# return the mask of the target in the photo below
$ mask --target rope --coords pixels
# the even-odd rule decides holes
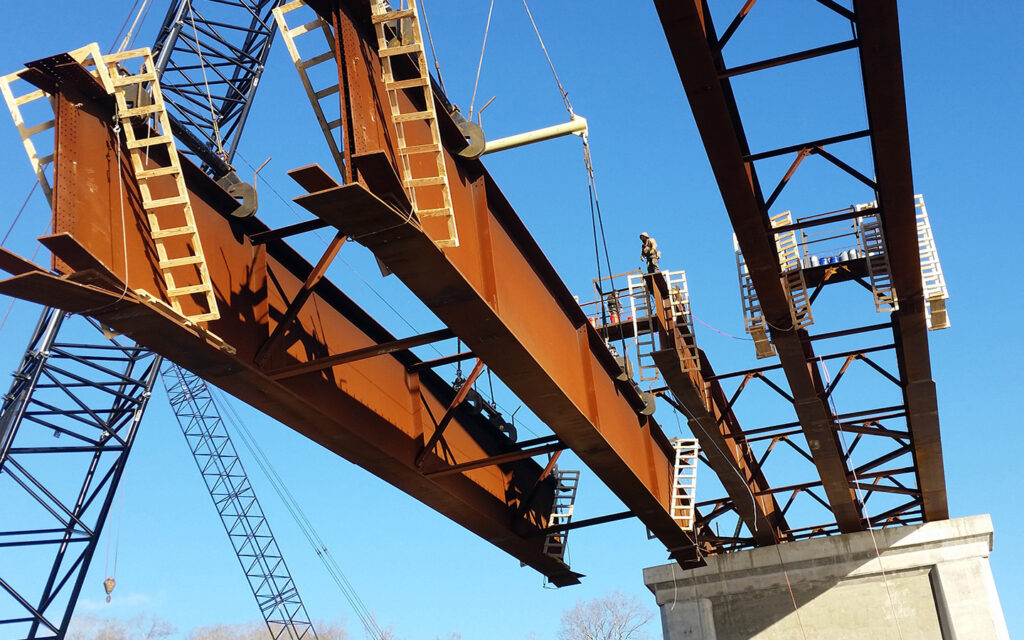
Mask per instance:
[[[572,117],[573,109],[567,94],[559,79],[556,71],[538,28],[535,22],[526,0],[523,0],[523,4],[535,32],[553,75],[567,110]]]
[[[199,58],[206,94],[210,108],[211,118],[211,122],[219,155],[223,158],[226,158],[226,154],[223,148],[216,111],[213,102],[210,90],[207,76],[206,65],[194,19],[194,14],[192,6],[192,0],[187,0],[191,26],[192,26],[196,48],[196,52]]]
[[[853,462],[843,429],[837,429],[844,450],[848,452],[848,457],[858,499],[862,506],[865,520],[868,526],[868,531],[870,535],[889,603],[899,638],[902,640],[903,636],[886,571],[883,566],[872,522],[865,506],[865,502],[856,470],[856,466]],[[831,387],[831,376],[823,356],[817,356],[825,377],[826,387]],[[838,416],[837,408],[831,393],[828,398],[833,417]]]
[[[131,20],[132,13],[136,11],[140,0],[135,0],[131,8],[127,13],[124,21],[112,42],[111,46],[107,53],[112,53],[116,44],[120,39],[126,28]]]
[[[211,401],[215,394],[219,400],[214,404],[227,408],[227,412],[223,414],[233,426],[246,448],[269,481],[324,566],[358,617],[371,638],[381,640],[386,637],[356,589],[346,576],[312,523],[254,436],[236,411],[233,405],[222,391],[211,386]]]
[[[123,52],[130,44],[134,39],[133,33],[140,22],[140,19],[144,20],[144,14],[148,16],[148,10],[149,0],[143,0],[142,4],[137,13],[136,16],[121,45],[117,52]],[[137,0],[130,11],[129,9],[128,16],[130,17],[131,13],[138,4]],[[120,37],[120,31],[117,37]],[[124,26],[121,27],[123,32]]]
[[[494,0],[491,0],[486,23],[482,45],[474,85],[470,108],[468,114],[468,120],[472,120],[473,113],[478,86],[484,55],[494,4]]]
[[[420,0],[420,5],[422,8],[423,19],[426,28],[432,56],[439,83],[443,92],[447,97],[447,91],[444,83],[434,45],[428,19],[426,6],[423,0]]]
[[[39,181],[35,181],[13,220],[10,225],[2,240],[0,240],[0,246],[5,246],[8,239],[20,218],[32,196],[39,185]]]
[[[738,340],[753,341],[753,338],[735,336],[720,330],[705,322],[693,314],[689,314],[701,324],[715,332],[716,332],[726,337]]]

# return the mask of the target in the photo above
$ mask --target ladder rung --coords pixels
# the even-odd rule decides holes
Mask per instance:
[[[306,60],[303,60],[297,65],[303,69],[307,69],[332,59],[335,57],[333,51],[329,51]]]
[[[14,104],[17,106],[21,106],[25,104],[33,101],[42,97],[47,94],[42,90],[37,90],[14,99]]]
[[[438,209],[426,209],[417,211],[417,215],[421,218],[425,218],[443,216],[451,216],[451,208],[440,208]]]
[[[203,256],[187,256],[187,257],[171,259],[162,261],[159,261],[158,265],[160,269],[165,269],[202,263],[204,260]]]
[[[434,185],[442,185],[446,184],[446,178],[443,176],[435,176],[437,177],[417,178],[411,178],[404,181],[405,185],[413,187],[429,186]]]
[[[119,87],[156,81],[156,77],[155,73],[150,72],[136,75],[117,77],[112,79],[112,82],[115,87]]]
[[[202,284],[194,285],[169,289],[167,292],[168,297],[177,297],[210,291],[212,287],[209,283],[204,283]]]
[[[212,320],[216,320],[220,318],[220,313],[206,313],[193,316],[189,316],[188,319],[192,322],[203,322]]]
[[[147,115],[159,112],[164,109],[163,105],[153,104],[144,106],[131,108],[122,111],[118,114],[120,118],[124,118],[133,117],[141,115]]]
[[[159,230],[155,230],[150,233],[151,237],[155,240],[158,240],[170,237],[195,234],[197,229],[193,226],[183,226]]]
[[[128,143],[128,148],[133,149],[162,144],[169,144],[173,141],[171,135],[161,135],[161,136],[139,139]]]
[[[179,173],[179,168],[171,166],[172,167],[161,167],[154,169],[150,169],[141,171],[135,174],[137,179],[146,179]]]
[[[414,78],[412,79],[402,80],[384,83],[387,90],[397,90],[414,87],[424,87],[430,84],[429,79],[425,78]]]
[[[25,130],[25,136],[32,136],[44,131],[51,129],[55,126],[55,120],[51,120],[46,122],[39,124]]]
[[[323,24],[323,20],[318,17],[317,19],[290,30],[288,32],[289,37],[294,38],[309,32],[319,27]]]
[[[304,0],[294,0],[278,8],[278,11],[282,14],[290,12],[305,5]]]
[[[332,86],[321,90],[314,93],[314,96],[319,100],[339,92],[339,85],[336,84]]]
[[[414,16],[414,11],[410,9],[390,11],[385,13],[372,16],[372,22],[375,24],[383,22],[393,21],[399,19]]]
[[[394,46],[385,48],[379,50],[379,55],[383,57],[399,55],[411,53],[417,53],[422,51],[422,45],[418,43],[414,44]]]
[[[401,114],[396,114],[392,117],[395,123],[419,120],[430,120],[435,118],[435,115],[433,111],[427,110],[429,111],[419,111],[411,113]]]
[[[399,149],[400,153],[408,155],[435,152],[439,153],[441,150],[440,145],[434,144],[426,144],[422,145],[416,145],[405,147],[400,147]]]
[[[142,203],[145,209],[150,209],[187,204],[189,201],[187,196],[182,195],[166,198],[150,200],[146,200]]]

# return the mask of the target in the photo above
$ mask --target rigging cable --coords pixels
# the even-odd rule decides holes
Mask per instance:
[[[194,36],[194,40],[202,74],[207,98],[209,104],[211,116],[211,123],[217,147],[218,153],[222,159],[226,159],[226,153],[223,148],[222,143],[216,110],[214,106],[209,86],[207,75],[207,66],[203,55],[198,33],[194,18],[194,14],[192,4],[192,0],[186,0],[188,5],[190,20]]]
[[[882,563],[881,557],[874,531],[874,526],[868,513],[856,469],[852,459],[852,451],[848,446],[844,431],[838,423],[838,411],[833,396],[829,393],[828,398],[833,417],[836,421],[838,434],[850,464],[850,468],[854,481],[855,491],[858,497],[872,542],[879,568],[886,591],[890,609],[892,613],[899,638],[902,640],[903,635],[886,572]],[[831,376],[823,357],[819,355],[817,359],[824,373],[826,388],[831,387]]]
[[[482,66],[491,20],[494,4],[494,0],[491,0],[486,23],[476,75],[472,96],[471,103],[467,119],[472,120],[473,113]]]
[[[345,574],[322,538],[258,442],[225,394],[218,388],[211,386],[211,395],[216,397],[216,405],[227,409],[222,415],[227,418],[251,455],[272,486],[331,577],[353,609],[370,636],[378,640],[384,637],[382,631],[356,589]]]
[[[428,19],[426,6],[424,0],[420,0],[420,4],[422,8],[423,19],[427,32],[432,56],[439,83],[443,93],[447,96],[447,91],[444,83],[434,45]]]

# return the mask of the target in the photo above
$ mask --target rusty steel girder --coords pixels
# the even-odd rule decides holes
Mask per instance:
[[[521,450],[483,419],[456,407],[444,433],[444,455],[429,455],[420,469],[414,462],[434,428],[432,417],[443,415],[455,396],[454,390],[431,370],[416,367],[419,361],[409,350],[380,349],[381,354],[299,376],[274,379],[272,371],[331,355],[395,343],[395,338],[327,280],[316,282],[278,348],[261,366],[254,360],[315,268],[279,239],[255,246],[248,237],[268,231],[258,220],[229,217],[237,202],[197,168],[182,159],[196,220],[222,316],[204,327],[190,323],[170,309],[129,158],[112,133],[110,105],[91,99],[66,80],[56,95],[54,234],[45,240],[60,276],[5,254],[0,265],[16,275],[0,283],[0,292],[94,318],[196,373],[346,459],[365,468],[544,574],[557,586],[577,583],[580,576],[559,560],[543,553],[543,535],[553,500],[553,481],[535,461],[512,454]],[[477,466],[462,473],[431,475],[456,463],[491,459],[495,464]],[[156,198],[168,186],[150,180]],[[153,155],[149,169],[168,161]]]
[[[768,210],[805,154],[817,153],[875,190],[899,306],[891,317],[902,390],[925,520],[948,518],[934,382],[931,378],[914,204],[896,1],[892,0],[855,0],[852,12],[832,2],[826,5],[856,28],[853,40],[726,69],[721,51],[753,4],[747,2],[721,37],[716,34],[706,0],[678,2],[654,1],[728,212],[791,391],[794,406],[840,531],[856,531],[870,523],[854,496],[854,471],[847,467],[837,435],[841,429],[827,403],[831,389],[823,385],[811,342],[823,337],[792,329],[789,300],[782,282],[780,270]],[[750,153],[730,82],[730,77],[850,49],[858,49],[870,128],[775,150]],[[822,149],[825,145],[869,137],[874,160],[874,181]],[[759,159],[798,153],[790,170],[766,202],[753,164]]]
[[[659,425],[644,413],[644,401],[631,384],[617,380],[620,370],[607,347],[481,163],[456,155],[466,144],[441,97],[434,96],[460,247],[440,249],[434,240],[444,235],[443,222],[435,218],[418,221],[402,188],[402,170],[397,158],[397,138],[385,91],[367,2],[309,3],[334,28],[340,61],[341,104],[353,174],[351,183],[298,198],[296,202],[370,250],[458,336],[541,419],[567,444],[680,561],[697,557],[693,542],[670,516],[674,453]],[[429,143],[431,136],[428,122],[405,122],[404,135],[409,145]],[[427,153],[410,159],[413,175],[421,175],[435,160]],[[399,95],[404,112],[422,110],[417,91]],[[392,62],[400,74],[403,60]]]
[[[847,477],[847,471],[829,408],[824,400],[824,386],[816,370],[807,364],[814,357],[805,332],[792,330],[790,303],[780,276],[777,251],[763,215],[747,157],[750,152],[743,134],[728,79],[720,76],[719,60],[712,48],[715,37],[709,14],[703,11],[701,0],[677,2],[654,0],[660,18],[729,215],[777,351],[791,389],[797,415],[804,429],[812,455],[833,512],[843,533],[864,529],[860,511]]]

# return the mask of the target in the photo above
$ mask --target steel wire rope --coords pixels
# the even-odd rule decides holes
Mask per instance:
[[[887,597],[899,638],[903,639],[902,629],[897,614],[887,574],[884,568],[874,531],[874,526],[868,513],[857,473],[856,466],[853,462],[852,453],[848,446],[844,430],[838,427],[839,436],[846,454],[854,481],[855,492],[861,505],[880,571],[886,591]],[[831,376],[823,357],[818,355],[817,359],[822,368],[825,378],[826,388],[831,386]],[[828,400],[833,416],[837,421],[838,426],[838,411],[833,397],[829,393]]]
[[[482,66],[491,20],[494,4],[494,0],[491,0],[486,23],[484,33],[473,90],[470,108],[468,112],[468,119],[472,120],[473,113]]]
[[[149,0],[142,0],[142,5],[139,7],[139,0],[137,0],[128,13],[128,19],[138,5],[139,9],[134,20],[119,48],[117,52],[122,52],[133,43],[136,36],[135,29],[139,25],[140,21],[144,22],[152,5]],[[115,39],[115,43],[124,29],[123,25]],[[98,65],[102,61],[96,61]],[[112,52],[114,45],[111,45]],[[128,23],[126,18],[125,24]]]
[[[438,82],[443,92],[447,97],[447,91],[445,86],[433,41],[427,13],[427,9],[423,0],[420,0],[420,4],[422,8],[424,23],[426,28],[432,56],[436,72],[438,77]]]
[[[779,548],[779,540],[773,527],[770,531],[774,540],[774,544],[784,576],[797,619],[804,640],[808,637],[806,633],[788,574],[788,570]],[[711,439],[704,425],[697,419],[686,411],[681,403],[672,403],[674,407],[683,412],[685,416],[698,426],[707,440],[711,441],[719,453],[723,458],[728,459],[715,440]],[[742,482],[748,492],[753,506],[763,506],[758,503],[748,483],[742,476],[735,465],[730,464],[730,468]],[[758,533],[757,520],[755,516],[752,520],[753,524],[753,533]]]
[[[228,398],[220,389],[210,385],[211,398],[216,406],[222,407],[227,410],[222,414],[232,426],[246,448],[270,483],[323,565],[358,617],[369,635],[376,639],[383,639],[383,632],[358,592],[344,572],[309,518],[254,436],[241,418]]]
[[[213,102],[207,75],[207,66],[204,58],[196,24],[192,4],[192,0],[186,0],[188,6],[190,21],[194,35],[195,49],[199,59],[207,99],[210,107],[211,119],[211,123],[219,155],[222,159],[226,158],[226,154],[223,148],[217,114]]]

